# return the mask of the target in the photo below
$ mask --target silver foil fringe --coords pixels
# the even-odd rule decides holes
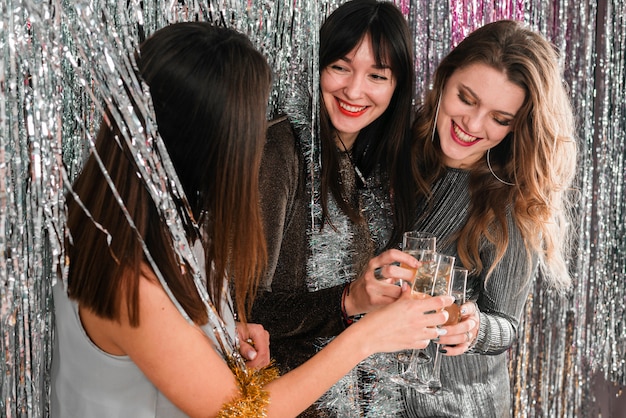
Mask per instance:
[[[248,35],[275,70],[275,84],[268,104],[268,117],[282,111],[292,96],[304,83],[314,91],[318,81],[316,61],[318,25],[341,1],[271,0],[145,0],[141,2],[106,0],[6,0],[0,4],[0,368],[0,415],[7,417],[38,417],[47,415],[52,337],[51,288],[64,255],[65,187],[81,170],[107,98],[116,97],[116,82],[124,73],[121,65],[110,65],[117,51],[104,52],[107,47],[131,50],[154,30],[174,21],[206,20],[237,28]],[[513,392],[512,414],[521,417],[598,417],[597,395],[593,387],[594,374],[618,389],[626,385],[626,224],[625,220],[626,136],[626,3],[619,0],[591,2],[532,0],[481,1],[477,0],[395,0],[408,20],[414,37],[417,75],[415,101],[418,105],[439,60],[471,30],[496,19],[511,18],[524,21],[547,36],[562,51],[564,75],[577,116],[581,152],[577,185],[579,197],[576,213],[577,244],[570,261],[575,284],[565,298],[555,295],[539,278],[527,306],[518,344],[510,350]],[[106,24],[109,30],[91,33],[92,23]],[[309,124],[315,128],[315,115],[311,113]],[[130,113],[119,116],[133,122]],[[101,54],[94,54],[97,45],[103,48]],[[96,11],[87,17],[86,10]]]

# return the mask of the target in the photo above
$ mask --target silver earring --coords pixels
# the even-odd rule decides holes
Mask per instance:
[[[436,126],[440,107],[441,99],[442,94],[440,94],[438,100],[436,110],[433,127],[431,138],[431,142],[434,142],[435,133],[437,125]]]
[[[490,147],[487,151],[486,156],[488,167],[491,173],[497,180],[506,185],[512,186],[516,186],[515,185],[514,183],[506,182],[496,175],[492,168],[490,161],[490,152],[491,148]]]

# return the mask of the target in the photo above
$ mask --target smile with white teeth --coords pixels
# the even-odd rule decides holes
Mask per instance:
[[[471,143],[474,142],[480,138],[469,135],[460,129],[457,124],[453,122],[453,126],[454,132],[458,139],[459,139],[463,142],[467,143]]]
[[[349,105],[342,101],[338,100],[339,106],[349,112],[356,113],[361,111],[363,110],[368,106],[353,106]]]

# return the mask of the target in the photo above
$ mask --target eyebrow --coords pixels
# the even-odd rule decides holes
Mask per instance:
[[[467,85],[461,84],[462,88],[468,91],[474,98],[476,100],[480,101],[479,96],[469,87]],[[500,113],[500,114],[509,116],[514,119],[515,115],[508,112],[500,110],[496,110],[495,112]]]
[[[383,70],[387,69],[391,69],[391,67],[387,65],[383,64],[384,65],[379,65],[375,64],[377,65],[372,66],[372,68]],[[345,56],[341,57],[337,60],[342,60],[350,64],[352,63],[352,60]]]

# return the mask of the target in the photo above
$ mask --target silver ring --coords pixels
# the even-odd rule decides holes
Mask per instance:
[[[382,280],[386,278],[382,275],[382,267],[377,267],[379,268],[374,269],[374,277],[378,280]]]
[[[466,337],[466,342],[468,342],[468,344],[471,340],[471,335],[469,331],[468,331],[465,333]]]

